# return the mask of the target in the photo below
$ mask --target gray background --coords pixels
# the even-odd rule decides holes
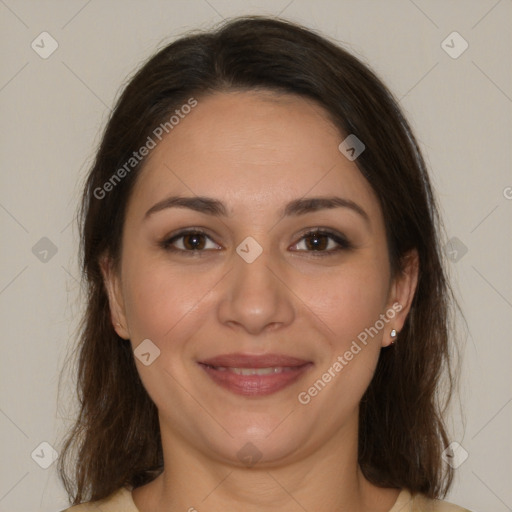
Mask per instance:
[[[1,444],[0,511],[58,511],[68,504],[55,472],[55,464],[44,470],[39,464],[51,463],[51,449],[43,441],[56,448],[72,417],[73,368],[62,380],[60,402],[56,402],[59,371],[72,344],[80,309],[77,258],[77,233],[73,220],[83,178],[91,162],[100,133],[122,84],[141,62],[160,46],[191,28],[206,28],[228,16],[253,13],[280,15],[305,24],[339,41],[373,68],[393,90],[415,129],[431,170],[447,228],[447,256],[460,302],[468,324],[462,369],[461,404],[450,411],[452,436],[470,456],[456,470],[456,482],[448,498],[475,511],[512,511],[512,403],[510,334],[512,326],[511,231],[512,190],[511,159],[511,113],[512,103],[511,34],[512,4],[511,0],[453,1],[399,0],[388,1],[280,0],[256,1],[210,0],[168,1],[37,1],[0,0],[0,30],[2,62],[0,73],[1,151],[0,225],[3,239],[0,273],[0,305],[2,324],[0,419]],[[45,30],[58,42],[58,49],[45,60],[31,47],[32,41],[40,53],[51,49],[49,36],[38,36]],[[470,46],[456,58],[465,43],[456,36],[445,39],[456,30]]]

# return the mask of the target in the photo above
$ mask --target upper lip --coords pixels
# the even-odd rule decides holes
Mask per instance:
[[[255,355],[235,353],[216,356],[205,360],[198,361],[202,364],[217,367],[248,368],[292,367],[297,367],[311,362],[306,360],[281,354],[273,354]]]

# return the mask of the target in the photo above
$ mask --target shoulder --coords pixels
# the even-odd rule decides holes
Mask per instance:
[[[472,512],[467,509],[447,501],[435,499],[430,499],[420,494],[413,495],[413,506],[410,512]]]
[[[399,495],[395,504],[389,512],[472,512],[467,509],[443,500],[431,499],[421,494],[417,493],[412,494],[404,488]]]
[[[139,512],[134,503],[132,498],[131,491],[128,487],[122,487],[107,497],[101,500],[79,504],[66,509],[60,512],[99,512],[97,511],[106,512]]]

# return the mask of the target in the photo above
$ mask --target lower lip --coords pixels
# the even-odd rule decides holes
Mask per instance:
[[[222,387],[236,394],[246,396],[266,396],[274,393],[292,384],[308,371],[313,365],[312,363],[307,363],[301,366],[285,369],[281,372],[267,375],[240,375],[227,370],[222,371],[210,366],[200,363],[200,365],[213,381]]]

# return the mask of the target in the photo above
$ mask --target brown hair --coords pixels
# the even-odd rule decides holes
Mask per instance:
[[[190,98],[220,91],[261,89],[301,95],[323,106],[343,135],[355,134],[367,147],[355,162],[378,196],[385,221],[392,272],[401,272],[404,255],[414,247],[419,253],[420,275],[412,307],[396,345],[381,352],[375,375],[361,402],[359,428],[359,464],[366,478],[378,486],[404,488],[433,497],[444,497],[452,481],[452,470],[441,461],[441,454],[448,441],[442,417],[454,383],[450,360],[449,331],[453,297],[443,267],[439,243],[441,223],[426,167],[413,134],[391,93],[364,64],[340,47],[308,29],[283,20],[255,16],[233,19],[212,32],[190,34],[161,49],[135,74],[120,97],[108,123],[86,183],[81,209],[81,261],[88,298],[78,346],[78,378],[79,416],[64,442],[58,470],[72,504],[104,498],[125,484],[138,487],[152,480],[164,469],[157,409],[140,381],[130,343],[118,337],[112,326],[107,296],[99,265],[100,257],[107,254],[118,263],[125,210],[144,159],[102,197],[96,192],[144,145],[152,131]],[[439,394],[441,376],[447,376],[443,395]]]

